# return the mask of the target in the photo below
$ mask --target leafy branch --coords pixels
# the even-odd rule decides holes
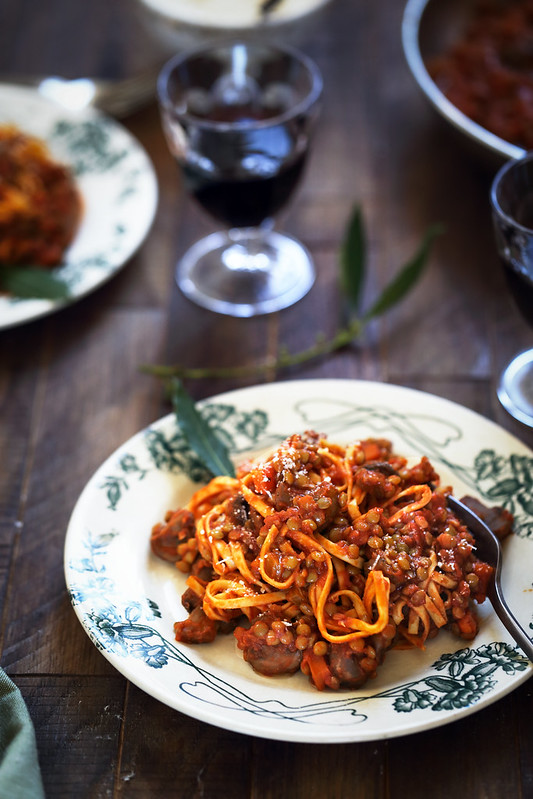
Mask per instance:
[[[21,266],[0,264],[0,292],[4,291],[15,297],[22,299],[40,299],[59,300],[69,298],[68,288],[64,282],[55,276],[47,269],[35,266]]]
[[[283,347],[275,356],[257,364],[213,367],[190,367],[178,365],[144,364],[139,367],[141,372],[165,379],[173,377],[184,379],[229,378],[246,378],[301,364],[325,356],[346,346],[360,336],[368,322],[389,310],[406,296],[419,280],[427,264],[432,244],[436,236],[443,232],[440,225],[431,226],[425,233],[421,243],[412,258],[407,261],[391,281],[387,284],[368,310],[361,313],[360,308],[366,275],[366,239],[362,212],[360,207],[356,206],[349,221],[340,251],[339,261],[340,269],[339,282],[345,305],[345,324],[340,327],[331,339],[327,339],[320,333],[311,347],[293,354]]]

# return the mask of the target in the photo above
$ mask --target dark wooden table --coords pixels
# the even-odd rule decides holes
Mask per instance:
[[[319,278],[307,297],[288,311],[250,321],[214,315],[191,304],[179,292],[173,280],[174,262],[189,244],[213,227],[188,200],[164,142],[155,101],[122,121],[152,157],[159,181],[161,199],[153,228],[142,249],[109,284],[58,314],[0,333],[0,541],[1,665],[22,690],[34,722],[44,783],[48,797],[298,797],[313,798],[463,796],[475,799],[533,796],[533,705],[530,682],[483,710],[453,724],[404,738],[340,745],[310,745],[268,741],[209,726],[170,709],[126,681],[93,646],[71,609],[63,573],[63,547],[68,518],[85,483],[104,459],[128,437],[169,411],[159,381],[138,372],[140,362],[178,362],[191,365],[252,364],[274,354],[282,345],[296,351],[312,344],[318,326],[327,336],[334,333],[339,318],[338,246],[354,201],[362,204],[369,237],[369,299],[413,252],[427,226],[439,221],[445,225],[424,278],[406,301],[366,330],[361,340],[324,360],[247,381],[224,379],[187,383],[196,399],[259,381],[336,377],[378,380],[421,389],[454,400],[501,424],[531,446],[533,431],[515,423],[499,406],[495,391],[498,374],[512,353],[531,344],[531,333],[509,300],[494,249],[488,205],[489,172],[448,135],[420,95],[405,65],[400,42],[401,1],[335,0],[322,25],[301,44],[324,71],[325,108],[305,180],[282,225],[306,243],[315,257]],[[129,27],[116,24],[114,4],[55,1],[42,6],[10,0],[0,7],[0,67],[4,74],[41,69],[75,75],[91,70],[118,75],[127,60]]]

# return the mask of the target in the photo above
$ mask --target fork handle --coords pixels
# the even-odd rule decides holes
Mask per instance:
[[[503,596],[498,574],[489,588],[488,595],[494,609],[500,620],[517,643],[533,664],[533,643],[522,627],[516,619],[509,608]]]

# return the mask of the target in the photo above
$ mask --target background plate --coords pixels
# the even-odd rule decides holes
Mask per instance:
[[[81,494],[69,523],[65,548],[66,581],[76,613],[93,642],[117,670],[149,694],[177,710],[211,724],[260,737],[303,742],[342,742],[372,740],[417,732],[453,721],[488,705],[517,687],[531,675],[531,665],[512,641],[486,601],[479,609],[480,632],[470,645],[443,631],[422,651],[389,652],[376,678],[357,691],[318,692],[302,674],[269,678],[257,674],[243,660],[232,636],[219,637],[214,643],[197,647],[174,642],[173,621],[187,617],[180,600],[186,579],[173,566],[150,555],[150,528],[164,517],[166,511],[184,504],[206,476],[181,435],[171,414],[130,439],[101,466]],[[508,603],[528,632],[533,620],[532,558],[533,554],[533,521],[529,488],[533,474],[533,452],[501,428],[465,408],[435,396],[395,386],[364,381],[320,380],[287,382],[254,387],[223,394],[202,403],[202,410],[226,437],[237,460],[272,446],[291,433],[312,428],[341,443],[370,436],[391,438],[396,452],[414,457],[427,454],[446,485],[451,484],[457,497],[469,492],[490,503],[506,505],[516,516],[515,534],[505,542],[503,584]]]
[[[68,301],[24,300],[0,295],[0,330],[41,317],[77,300],[94,290],[115,274],[137,250],[150,230],[157,206],[158,187],[152,164],[141,145],[118,123],[92,109],[71,112],[42,97],[37,91],[29,88],[0,84],[0,124],[14,124],[22,131],[36,136],[45,141],[53,157],[73,169],[83,201],[83,216],[75,239],[65,254],[65,264],[51,271],[68,283],[71,296]]]

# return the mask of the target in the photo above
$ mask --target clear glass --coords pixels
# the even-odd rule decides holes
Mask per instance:
[[[497,247],[504,268],[508,286],[521,313],[528,323],[533,327],[533,153],[528,153],[523,158],[507,162],[494,177],[490,195]],[[498,388],[498,396],[502,404],[512,416],[527,425],[533,427],[533,348],[517,354],[506,368],[501,376]]]
[[[302,298],[312,286],[315,278],[314,264],[307,249],[293,237],[274,229],[274,217],[288,202],[301,178],[319,110],[322,88],[321,72],[309,58],[294,50],[256,42],[232,42],[201,48],[173,58],[163,68],[158,81],[158,93],[163,127],[169,148],[179,164],[187,190],[211,217],[225,225],[225,229],[210,235],[193,245],[178,263],[175,276],[179,287],[191,300],[213,311],[239,317],[249,317],[286,308]]]

